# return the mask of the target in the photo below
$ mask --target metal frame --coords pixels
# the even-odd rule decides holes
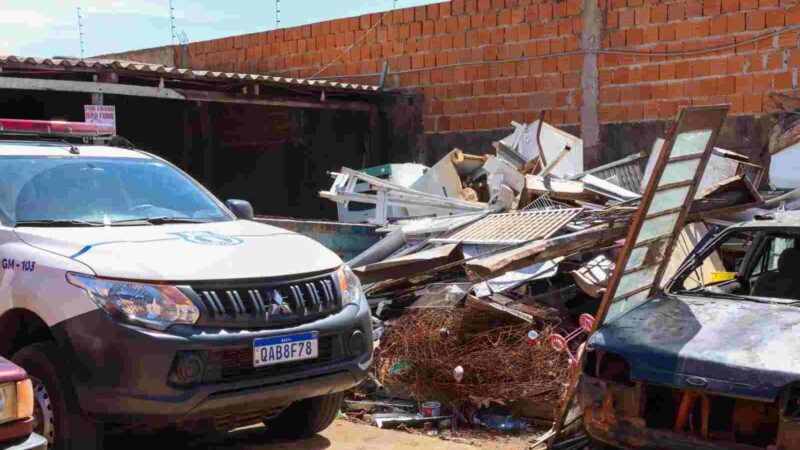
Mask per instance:
[[[648,247],[647,252],[651,254],[652,244],[661,242],[660,257],[651,256],[656,259],[649,267],[657,266],[656,273],[649,286],[643,287],[641,291],[648,289],[648,297],[654,295],[657,291],[678,237],[689,211],[689,207],[693,199],[713,149],[714,144],[729,109],[729,105],[689,107],[680,110],[676,121],[670,130],[664,144],[629,230],[625,243],[616,262],[615,270],[611,277],[596,316],[592,332],[596,331],[603,324],[620,283],[633,250],[638,247]],[[686,184],[689,188],[682,207],[647,216],[656,193],[662,191],[677,187],[676,184],[659,186],[663,174],[669,162],[679,162],[694,158],[680,157],[670,158],[677,136],[684,132],[710,129],[712,132],[704,150],[698,153],[700,162],[695,170],[694,177]],[[585,352],[583,346],[579,349],[578,362],[566,391],[554,429],[554,434],[548,443],[551,447],[564,425],[567,413],[575,395]],[[658,215],[672,214],[678,213],[672,232],[644,242],[636,242],[645,221]],[[644,262],[637,269],[641,270],[646,267]],[[630,291],[626,298],[636,294]],[[643,259],[647,260],[649,255]]]
[[[617,298],[617,290],[624,276],[634,273],[655,268],[655,275],[650,283],[626,293],[625,299],[642,292],[647,292],[647,296],[651,297],[656,294],[682,227],[689,212],[689,208],[713,150],[713,146],[729,108],[725,106],[690,107],[680,110],[675,124],[670,131],[642,198],[637,212],[633,219],[625,244],[616,262],[616,268],[608,284],[607,290],[597,313],[594,331],[603,324],[613,301]],[[693,155],[671,157],[676,138],[683,133],[711,129],[711,134],[702,152]],[[699,163],[692,178],[686,181],[660,186],[662,176],[669,163],[699,159]],[[666,216],[677,214],[672,231],[642,242],[637,242],[643,224],[649,219]],[[680,207],[649,214],[656,193],[687,186],[688,190]],[[640,248],[646,248],[642,263],[635,268],[630,269],[626,267],[634,250]]]

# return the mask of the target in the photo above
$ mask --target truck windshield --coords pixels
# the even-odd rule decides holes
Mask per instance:
[[[188,222],[213,222],[231,219],[216,201],[183,174],[169,165],[155,159],[123,158],[5,156],[0,158],[0,220],[6,226],[60,224],[74,226],[113,225],[117,222],[131,224],[137,220],[160,219],[151,223]]]

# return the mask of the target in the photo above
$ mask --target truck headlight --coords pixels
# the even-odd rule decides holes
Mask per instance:
[[[337,271],[337,277],[339,282],[342,304],[342,306],[352,303],[358,303],[360,295],[362,295],[362,291],[360,281],[353,271],[346,265],[342,265]]]
[[[68,273],[66,278],[70,284],[84,289],[92,300],[102,309],[113,316],[152,328],[163,330],[174,324],[193,324],[198,320],[200,313],[198,309],[190,299],[174,286],[103,279],[90,276]]]
[[[33,414],[33,392],[30,380],[24,380],[14,383],[8,383],[0,385],[0,424],[16,420],[30,418]]]

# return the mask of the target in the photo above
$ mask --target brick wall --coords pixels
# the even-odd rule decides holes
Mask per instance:
[[[603,55],[599,56],[600,101],[600,119],[604,122],[626,122],[672,118],[679,106],[724,103],[731,103],[731,115],[750,115],[772,110],[776,107],[769,93],[796,90],[800,55],[797,30],[790,32],[719,52],[667,58],[653,56]],[[778,0],[720,0],[663,2],[643,0],[599,0],[606,3],[606,32],[602,46],[654,52],[689,52],[741,43],[781,27],[800,24],[800,10],[797,0],[786,2]]]
[[[429,133],[509,128],[510,121],[534,121],[540,109],[547,109],[547,119],[555,124],[578,123],[581,100],[579,82],[583,56],[577,54],[534,61],[445,68],[438,67],[459,63],[537,56],[579,49],[581,25],[581,0],[553,2],[470,0],[455,1],[395,10],[386,14],[382,22],[345,56],[322,75],[351,75],[378,72],[384,60],[389,62],[389,72],[426,69],[387,77],[387,87],[418,87],[423,90],[425,99],[424,129]],[[266,72],[303,77],[310,76],[365,34],[381,18],[380,13],[298,27],[189,44],[190,66],[229,71]],[[375,84],[376,77],[352,80]]]
[[[580,52],[585,13],[582,0],[457,0],[388,12],[377,26],[381,13],[189,44],[186,66],[194,68],[244,72],[263,72],[307,78],[342,54],[351,44],[354,48],[324,71],[323,76],[354,75],[379,72],[382,62],[388,62],[390,74],[386,87],[419,88],[424,92],[424,131],[447,145],[458,143],[461,136],[495,136],[513,120],[530,122],[546,109],[546,120],[572,130],[589,119],[581,116],[582,97],[581,74],[585,55]],[[607,136],[609,125],[664,120],[674,117],[678,106],[694,104],[731,103],[732,114],[752,118],[775,108],[770,92],[791,92],[797,88],[800,59],[797,30],[718,52],[665,57],[657,53],[695,52],[743,42],[785,26],[800,24],[800,0],[596,0],[601,11],[598,28],[602,48],[647,53],[643,55],[602,53],[597,56],[599,93],[590,99]],[[349,80],[376,84],[377,76]],[[456,63],[490,62],[489,64],[452,67]],[[521,58],[536,59],[503,63],[491,61]]]

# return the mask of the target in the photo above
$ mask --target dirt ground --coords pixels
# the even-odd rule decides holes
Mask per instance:
[[[220,436],[192,439],[173,437],[165,440],[163,435],[153,436],[130,435],[118,436],[107,440],[106,447],[111,449],[132,448],[142,449],[153,448],[190,449],[255,450],[273,450],[282,449],[305,450],[357,450],[380,449],[415,450],[474,450],[478,448],[488,448],[502,450],[513,450],[526,449],[530,447],[529,441],[523,438],[491,436],[487,439],[467,436],[447,440],[437,437],[428,436],[422,432],[411,432],[392,430],[382,430],[372,426],[338,419],[333,425],[321,433],[305,440],[295,442],[270,439],[265,433],[265,427],[259,426],[239,430]]]

